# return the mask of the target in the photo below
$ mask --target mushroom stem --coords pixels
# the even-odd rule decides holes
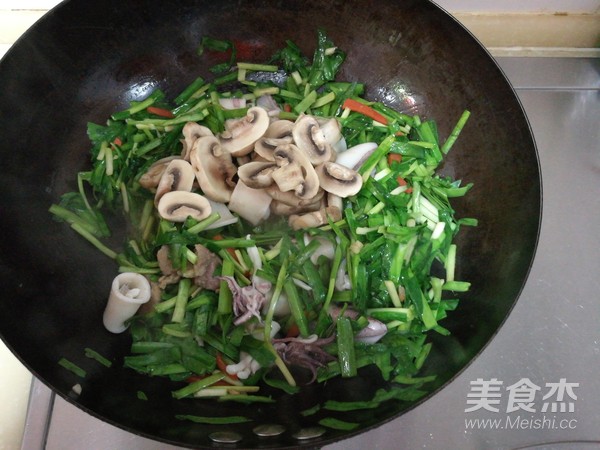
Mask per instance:
[[[149,301],[151,296],[151,287],[149,281],[142,275],[130,272],[126,272],[118,275],[113,281],[110,292],[108,302],[103,315],[103,323],[106,329],[113,333],[120,333],[126,330],[128,326],[125,322],[136,314],[141,305]]]
[[[246,116],[238,119],[228,119],[225,123],[225,130],[219,137],[222,146],[224,150],[234,156],[243,156],[251,152],[256,141],[262,137],[268,128],[270,121],[267,111],[261,107],[256,106],[249,109]]]
[[[254,189],[247,186],[240,180],[233,191],[229,204],[229,209],[255,225],[266,219],[270,213],[270,206],[272,199],[263,189]]]

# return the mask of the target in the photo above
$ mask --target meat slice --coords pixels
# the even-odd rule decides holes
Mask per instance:
[[[194,248],[197,258],[197,262],[193,265],[194,284],[205,289],[216,291],[220,285],[220,279],[214,275],[216,268],[222,264],[221,258],[200,244],[196,244]]]
[[[215,271],[222,263],[221,258],[200,244],[198,244],[193,248],[198,259],[194,265],[189,264],[185,271],[175,269],[169,257],[170,250],[168,245],[161,246],[157,253],[157,260],[162,274],[158,282],[160,288],[164,289],[167,285],[177,283],[182,277],[189,278],[193,278],[194,284],[202,288],[215,291],[219,288],[220,284],[219,279],[214,275]]]
[[[169,248],[167,245],[163,245],[157,252],[157,259],[162,275],[158,280],[158,284],[161,289],[165,289],[167,285],[176,283],[181,279],[181,275],[173,266],[171,261],[169,257]]]

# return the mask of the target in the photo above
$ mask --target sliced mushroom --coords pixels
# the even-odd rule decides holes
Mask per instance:
[[[276,165],[277,169],[272,172],[271,175],[272,180],[276,183],[278,187],[282,192],[293,191],[298,192],[298,190],[302,191],[304,184],[304,176],[303,167],[299,164],[295,162],[291,162],[280,167]]]
[[[251,161],[258,162],[273,162],[273,158],[269,160],[261,156],[254,152],[252,152],[251,155]],[[238,164],[238,166],[240,165],[242,164]]]
[[[263,136],[255,143],[254,150],[255,153],[266,160],[270,161],[274,161],[274,157],[273,154],[276,148],[281,145],[289,144],[293,142],[293,138],[290,136],[279,138],[271,138]]]
[[[297,120],[292,131],[295,144],[308,156],[311,162],[315,166],[331,159],[333,150],[331,145],[327,142],[316,118],[308,115],[302,115]]]
[[[244,155],[246,156],[237,157],[235,158],[235,162],[238,167],[248,163],[252,161],[252,159],[250,155]]]
[[[271,211],[274,215],[283,216],[297,215],[305,213],[319,210],[322,205],[320,198],[318,201],[305,205],[298,205],[292,206],[280,201],[276,201],[274,200],[271,204]]]
[[[325,162],[315,168],[321,187],[326,191],[343,198],[353,195],[359,192],[362,186],[362,178],[358,172],[336,163],[332,162]]]
[[[272,186],[265,189],[265,190],[274,200],[279,202],[284,203],[290,206],[304,206],[315,203],[319,203],[322,199],[325,191],[321,189],[319,189],[314,197],[307,199],[302,199],[295,195],[294,191],[289,191],[283,192],[275,185]]]
[[[211,214],[211,208],[210,204],[206,198],[199,194],[185,191],[172,191],[163,195],[160,200],[157,208],[160,215],[163,219],[175,222],[184,222],[189,216],[199,221],[207,217]]]
[[[163,174],[167,167],[172,161],[178,159],[182,159],[178,156],[170,156],[158,160],[152,164],[144,174],[140,177],[139,182],[141,186],[147,189],[155,189],[158,185]]]
[[[194,142],[201,137],[208,136],[214,136],[213,132],[207,127],[199,124],[195,122],[189,122],[184,125],[182,132],[184,137],[183,144],[182,158],[189,161],[189,155],[193,146]]]
[[[323,135],[326,142],[333,146],[343,137],[341,131],[341,125],[339,121],[335,118],[323,119],[317,118],[317,122]]]
[[[235,184],[232,180],[237,171],[236,167],[233,163],[230,154],[222,149],[218,139],[213,136],[206,136],[197,139],[190,154],[190,161],[196,177],[204,194],[213,201],[227,203],[229,200]]]
[[[250,107],[245,117],[237,119],[230,119],[225,122],[225,131],[221,133],[219,139],[224,150],[234,156],[242,156],[251,152],[256,141],[262,137],[269,126],[270,120],[266,110],[260,107]]]
[[[306,155],[296,146],[292,144],[285,144],[277,148],[273,154],[275,161],[280,168],[273,172],[273,178],[282,191],[294,190],[296,196],[304,200],[315,197],[319,189],[319,182],[318,177],[313,166]],[[297,174],[298,170],[301,177],[294,180],[295,184],[291,189],[287,189],[291,182],[286,178],[288,175]],[[280,176],[279,171],[286,173],[286,177]],[[281,188],[280,181],[285,188]]]
[[[160,179],[156,192],[154,201],[156,206],[161,198],[165,193],[172,191],[191,191],[195,180],[195,174],[190,163],[182,159],[175,159],[169,163]]]
[[[264,135],[265,138],[275,138],[273,139],[291,138],[294,125],[294,121],[284,120],[276,120],[270,124],[266,131]]]
[[[288,220],[290,227],[296,230],[316,227],[327,224],[329,218],[334,222],[341,220],[342,216],[340,211],[334,207],[325,207],[327,208],[322,208],[317,211],[312,212],[300,215],[291,215]]]
[[[264,188],[271,186],[274,182],[272,175],[273,173],[278,167],[275,162],[260,162],[251,162],[243,165],[238,168],[238,175],[240,180],[241,180],[249,187],[257,189]]]
[[[254,189],[247,186],[241,180],[237,183],[233,192],[228,206],[231,211],[236,213],[243,218],[255,225],[268,218],[270,214],[270,205],[272,198],[262,189]]]

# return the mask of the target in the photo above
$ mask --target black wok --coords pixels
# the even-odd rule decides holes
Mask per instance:
[[[1,157],[0,196],[0,279],[2,283],[0,329],[3,340],[30,370],[56,392],[89,413],[132,432],[181,446],[200,447],[214,445],[207,436],[215,430],[232,429],[242,435],[239,447],[272,447],[319,446],[369,430],[401,414],[415,403],[389,403],[376,410],[343,414],[336,417],[363,425],[351,432],[328,430],[322,437],[306,442],[293,439],[293,433],[324,416],[303,417],[297,413],[325,399],[360,399],[370,396],[382,383],[367,371],[356,379],[305,388],[300,395],[281,397],[276,404],[256,407],[172,400],[170,392],[174,387],[164,380],[143,377],[120,366],[129,346],[128,335],[112,335],[103,328],[101,317],[115,266],[64,225],[53,221],[47,211],[62,193],[75,189],[74,174],[88,166],[86,122],[103,123],[111,112],[125,108],[129,101],[144,98],[153,88],[161,88],[172,98],[198,75],[207,75],[205,61],[196,56],[196,48],[204,35],[255,43],[253,59],[260,63],[291,38],[310,56],[319,26],[349,55],[340,78],[366,82],[368,99],[380,100],[400,110],[435,119],[444,138],[465,108],[473,114],[444,166],[442,172],[476,184],[468,197],[455,204],[460,216],[479,218],[479,227],[466,229],[461,236],[457,278],[472,281],[472,289],[461,302],[459,310],[442,324],[453,332],[450,338],[433,337],[435,346],[424,372],[440,375],[432,388],[435,392],[467,365],[495,334],[519,296],[535,252],[541,209],[540,174],[535,146],[526,118],[513,90],[489,55],[471,35],[437,6],[425,1],[198,1],[190,0],[154,1],[66,1],[45,16],[14,45],[0,64]],[[255,420],[249,424],[222,426],[197,425],[174,419],[175,413],[203,415],[247,415]],[[256,425],[275,422],[284,425],[287,432],[276,438],[259,438],[251,431]],[[115,362],[109,370],[84,356],[84,347],[91,347]],[[56,363],[63,356],[89,371],[82,380]],[[74,399],[68,393],[76,382],[82,385],[82,394]],[[148,393],[148,402],[136,399],[138,389]]]

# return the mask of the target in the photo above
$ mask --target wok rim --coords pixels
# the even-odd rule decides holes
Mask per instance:
[[[318,439],[319,446],[323,446],[353,438],[359,435],[371,432],[387,423],[391,422],[419,407],[445,389],[464,373],[480,356],[489,346],[503,328],[516,305],[521,299],[524,289],[527,284],[538,251],[543,215],[543,181],[538,146],[528,117],[521,100],[509,79],[490,52],[475,35],[460,22],[448,11],[432,0],[425,0],[445,14],[446,20],[451,20],[456,28],[457,32],[465,33],[484,51],[489,62],[495,66],[517,103],[523,120],[532,143],[532,149],[535,155],[536,167],[538,176],[536,182],[539,193],[537,206],[535,239],[532,243],[531,256],[519,288],[506,313],[489,338],[473,356],[457,372],[438,387],[417,401],[393,415],[374,424],[357,430],[344,432],[343,436],[326,437],[327,433]],[[0,329],[0,337],[16,358],[39,380],[52,391],[53,395],[58,395],[67,402],[96,419],[129,433],[155,441],[182,447],[182,443],[144,432],[122,424],[95,411],[82,404],[65,392],[55,387],[26,361],[23,356],[16,352],[11,343],[6,340],[4,333]],[[80,2],[85,3],[80,0],[63,0],[41,17],[17,39],[0,60],[0,71],[6,60],[10,59],[22,44],[28,40],[35,30],[48,21],[52,20],[69,4]],[[313,440],[306,443],[299,441],[299,445],[275,447],[282,449],[312,446]],[[211,448],[206,446],[183,447],[184,448]]]

